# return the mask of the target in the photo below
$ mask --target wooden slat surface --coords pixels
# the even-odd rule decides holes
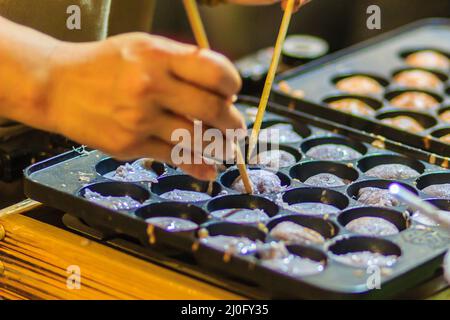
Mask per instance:
[[[10,215],[6,217],[0,217],[0,224],[6,231],[6,238],[0,241],[0,298],[7,299],[241,299],[242,297],[189,277],[131,256],[95,242],[90,241],[82,237],[22,215]],[[69,290],[66,285],[67,274],[66,269],[73,264],[81,268],[81,290]],[[435,295],[429,299],[450,300],[450,288]]]
[[[12,215],[0,219],[0,224],[6,229],[6,237],[0,243],[0,297],[6,299],[239,299],[239,296],[164,268],[131,256],[63,230],[22,215]],[[72,265],[78,265],[81,270],[81,290],[71,290],[66,287],[67,274],[67,268]]]

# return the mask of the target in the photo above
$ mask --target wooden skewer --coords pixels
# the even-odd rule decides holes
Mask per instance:
[[[208,39],[199,13],[198,6],[195,0],[183,0],[185,8],[194,36],[199,47],[205,49],[209,49],[210,47]],[[237,167],[240,173],[245,189],[247,193],[252,194],[253,190],[249,177],[245,163],[239,144],[236,144]]]
[[[288,0],[286,8],[284,13],[276,43],[273,54],[270,66],[266,79],[258,108],[258,110],[254,124],[249,142],[248,159],[251,157],[257,142],[263,119],[274,80],[278,66],[282,49],[287,33],[294,8],[295,0]]]

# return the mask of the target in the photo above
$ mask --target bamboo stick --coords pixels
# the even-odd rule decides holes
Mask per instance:
[[[251,157],[258,139],[259,134],[264,115],[278,66],[281,53],[282,49],[287,33],[294,8],[295,0],[288,0],[281,24],[273,54],[270,66],[261,97],[257,112],[256,119],[253,126],[251,136],[249,141],[248,160]]]
[[[200,48],[209,49],[210,47],[209,43],[199,12],[196,0],[183,0],[183,1],[192,30],[197,43]],[[236,144],[236,150],[237,166],[244,185],[245,189],[247,193],[252,194],[253,192],[252,186],[249,177],[245,163],[239,144]]]

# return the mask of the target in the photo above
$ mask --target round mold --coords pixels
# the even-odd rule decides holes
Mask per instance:
[[[291,168],[289,174],[292,179],[297,179],[303,183],[309,178],[318,174],[325,173],[332,174],[345,180],[352,182],[357,180],[359,176],[358,172],[354,169],[345,164],[340,163],[331,161],[308,161],[296,165]]]
[[[296,163],[302,160],[302,154],[296,148],[286,145],[283,144],[277,145],[268,144],[264,149],[265,150],[259,150],[259,146],[257,143],[254,154],[259,154],[265,151],[278,150],[284,151],[294,156]],[[227,167],[232,167],[230,166],[235,165],[235,163],[231,163],[233,164],[226,164]],[[253,166],[257,166],[264,167],[259,164],[250,164]],[[247,158],[246,156],[245,162],[248,163]],[[248,150],[248,145],[246,145],[246,150]]]
[[[269,232],[277,225],[283,222],[289,221],[302,226],[313,230],[317,232],[323,236],[327,240],[332,238],[336,236],[339,232],[339,228],[332,222],[321,218],[301,215],[293,214],[282,216],[275,218],[268,222],[267,227],[269,230]]]
[[[450,126],[442,128],[433,131],[431,132],[431,136],[436,137],[434,138],[440,139],[440,138],[450,134]]]
[[[158,183],[153,183],[151,187],[151,191],[159,196],[164,193],[177,189],[181,190],[192,191],[203,193],[206,193],[213,197],[217,196],[223,190],[219,183],[215,182],[211,182],[203,181],[196,179],[188,175],[173,175],[171,176],[160,177],[158,180]],[[198,202],[202,202],[207,200],[203,200],[201,201],[195,201]]]
[[[444,105],[443,107],[438,110],[438,115],[440,118],[442,114],[447,111],[450,111],[450,105]],[[441,121],[445,122],[442,118]]]
[[[353,94],[340,94],[338,95],[334,95],[325,97],[322,102],[326,104],[337,101],[345,99],[354,99],[359,100],[370,106],[375,112],[383,107],[383,103],[377,99],[366,96]]]
[[[395,225],[400,232],[408,228],[410,224],[409,220],[400,212],[392,209],[377,207],[358,207],[356,208],[351,208],[342,212],[337,218],[339,223],[345,228],[347,224],[356,219],[364,217],[374,217],[381,218]]]
[[[446,56],[449,60],[450,58],[450,53],[447,52],[442,49],[435,47],[418,47],[414,48],[411,48],[403,50],[399,53],[400,58],[405,59],[405,63],[409,55],[422,51],[432,51],[440,54]],[[435,69],[437,70],[448,71],[448,68],[436,67],[431,69]]]
[[[399,53],[399,56],[403,59],[407,58],[409,55],[420,51],[433,51],[448,57],[450,60],[450,53],[447,52],[442,49],[435,47],[414,47],[416,48],[411,48],[403,50]]]
[[[401,164],[415,170],[421,175],[425,170],[425,166],[421,162],[411,158],[405,157],[400,155],[388,154],[377,154],[375,155],[371,155],[360,159],[357,164],[358,169],[364,173],[373,168],[380,165],[397,164]],[[377,178],[376,176],[372,178]]]
[[[131,164],[144,159],[139,159],[135,161],[130,162],[122,161],[117,160],[113,158],[107,158],[100,161],[95,165],[95,169],[98,175],[102,176],[110,180],[115,180],[104,176],[107,174],[112,172],[116,170],[119,166],[127,164],[127,163]],[[156,161],[152,161],[151,168],[154,173],[158,176],[163,175],[166,171],[165,165],[161,163]],[[139,181],[132,181],[135,182],[141,182]]]
[[[366,146],[360,142],[354,141],[344,137],[334,136],[329,137],[325,137],[313,138],[306,140],[302,143],[300,147],[301,151],[305,154],[312,148],[318,146],[326,144],[330,144],[343,145],[351,148],[357,151],[363,155],[365,155],[368,150]],[[349,161],[348,159],[344,161]]]
[[[349,197],[357,201],[358,193],[360,189],[368,187],[372,187],[382,189],[386,189],[386,191],[393,182],[397,183],[414,193],[418,194],[417,190],[415,190],[415,188],[410,185],[403,182],[397,182],[393,180],[375,179],[371,179],[369,180],[365,180],[351,184],[347,189],[347,193]]]
[[[288,245],[290,246],[286,246],[286,247],[290,253],[299,256],[303,258],[307,258],[311,260],[319,262],[323,262],[325,266],[326,266],[328,262],[328,258],[326,254],[320,250],[311,247],[299,245]]]
[[[211,212],[224,209],[242,208],[245,209],[259,209],[263,210],[266,214],[272,217],[278,214],[279,210],[278,206],[270,200],[260,196],[252,195],[245,195],[227,195],[216,198],[208,202],[207,207],[208,212]]]
[[[94,192],[98,193],[103,196],[119,197],[123,197],[128,196],[142,204],[150,198],[150,193],[144,188],[140,186],[133,183],[121,182],[104,181],[87,185],[80,189],[78,193],[83,199],[87,189]]]
[[[422,71],[430,73],[434,75],[440,79],[442,83],[437,88],[442,87],[443,84],[448,80],[448,76],[444,73],[436,70],[424,68],[416,67],[404,67],[394,71],[392,74],[392,78],[396,77],[399,74],[406,71]],[[394,82],[392,83],[396,85],[400,87],[400,85]],[[428,87],[423,89],[428,89]]]
[[[267,277],[273,277],[274,272],[279,274],[283,276],[292,277],[298,279],[298,277],[303,277],[301,278],[317,275],[324,271],[328,264],[328,258],[326,254],[322,251],[317,248],[309,246],[301,245],[295,244],[297,245],[287,245],[286,248],[289,254],[302,258],[307,259],[320,263],[324,268],[318,271],[311,274],[297,275],[286,272],[277,268],[273,268],[264,265],[264,261],[271,261],[270,259],[264,260],[257,253],[256,256],[260,264],[259,265],[259,269],[257,269],[257,272],[264,272],[258,276]]]
[[[416,181],[416,187],[423,192],[423,189],[429,186],[436,185],[446,184],[450,184],[450,172],[437,172],[433,173],[425,174],[419,177]],[[433,194],[428,196],[433,197]]]
[[[345,236],[334,240],[327,248],[330,253],[331,258],[335,255],[341,255],[349,253],[358,252],[368,251],[374,253],[378,253],[387,256],[393,255],[400,259],[402,252],[400,247],[394,243],[386,239],[373,237],[361,236]],[[349,267],[349,265],[343,264]],[[355,266],[353,267],[359,268]],[[338,263],[342,264],[341,262]]]
[[[232,189],[231,187],[233,183],[240,175],[239,170],[237,169],[231,169],[227,171],[221,176],[220,181],[226,188]],[[281,181],[281,185],[282,187],[286,187],[290,186],[291,182],[290,178],[285,174],[279,171],[275,172],[271,170],[258,167],[248,167],[249,172],[250,171],[255,170],[264,170],[275,173],[279,178]]]
[[[425,113],[414,111],[389,111],[378,114],[376,117],[379,120],[394,118],[400,116],[406,116],[414,119],[426,129],[433,127],[437,124],[437,120],[433,117]],[[397,128],[398,130],[402,130],[403,129]],[[389,126],[391,125],[386,124],[385,125]],[[397,127],[391,126],[393,128]]]
[[[428,95],[434,98],[437,102],[438,103],[434,106],[429,108],[425,108],[425,110],[433,110],[437,108],[444,101],[443,97],[436,93],[435,92],[424,89],[414,88],[405,88],[403,89],[393,90],[386,93],[384,97],[389,103],[396,97],[402,94],[407,93],[423,93]],[[392,107],[401,109],[410,110],[418,110],[414,108],[406,109],[404,108],[391,105]],[[424,109],[418,109],[422,111]]]
[[[207,213],[199,207],[190,204],[175,202],[160,202],[158,203],[153,203],[138,209],[135,214],[139,217],[145,220],[150,218],[161,217],[173,217],[191,221],[199,225],[207,222],[209,217]]]
[[[220,235],[238,237],[245,237],[249,239],[254,241],[258,240],[264,242],[266,237],[266,233],[260,229],[256,227],[249,225],[232,223],[228,222],[217,222],[209,224],[200,230],[198,236],[199,238],[203,237],[203,229],[207,231],[207,236],[216,236]]]
[[[370,73],[352,72],[347,72],[345,73],[337,74],[331,78],[331,82],[335,85],[340,81],[351,77],[358,76],[362,76],[370,78],[378,82],[382,87],[386,87],[389,85],[389,81],[383,77],[375,74]]]
[[[282,200],[289,205],[300,203],[310,202],[321,203],[331,205],[341,210],[343,210],[348,207],[349,203],[349,199],[343,194],[337,191],[329,189],[313,187],[306,187],[302,188],[298,188],[292,189],[284,193],[282,197]]]
[[[424,200],[435,206],[441,210],[450,212],[450,199],[435,198],[432,198]],[[426,222],[420,221],[419,221],[413,216],[414,214],[417,210],[416,210],[409,208],[408,211],[412,220],[418,223],[427,225],[428,226],[436,226],[436,224],[434,223],[430,224]],[[428,219],[426,218],[426,220],[430,220]]]
[[[280,120],[282,119],[278,120],[267,120],[262,122],[261,125],[261,129],[266,129],[278,124],[288,124],[293,126],[294,132],[296,132],[300,137],[305,138],[309,137],[312,133],[310,129],[305,125],[299,124],[291,121],[285,120]],[[253,128],[254,122],[247,126],[249,127],[247,128],[251,130]],[[289,144],[289,141],[284,143]],[[249,131],[250,135],[251,131]]]

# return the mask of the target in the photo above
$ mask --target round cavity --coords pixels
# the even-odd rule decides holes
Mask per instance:
[[[349,199],[343,194],[337,191],[321,188],[314,188],[310,187],[308,188],[300,188],[292,189],[284,193],[282,197],[282,200],[289,205],[292,205],[302,203],[321,203],[333,206],[341,210],[345,209],[349,204]]]
[[[400,205],[400,203],[394,196],[389,193],[388,188],[394,182],[391,180],[374,179],[376,180],[368,180],[357,182],[349,186],[347,190],[347,194],[354,199],[360,203],[371,206],[385,207],[396,206]],[[396,182],[412,192],[417,193],[417,191],[411,186],[405,183]],[[360,194],[360,190],[365,188],[369,188],[365,190]],[[377,190],[382,189],[383,191]]]
[[[302,159],[302,156],[298,149],[285,145],[269,145],[263,150],[258,150],[254,154],[258,154],[258,158],[252,157],[250,164],[272,169],[272,170],[276,170],[278,168],[288,167],[298,162]],[[275,151],[285,152],[292,156],[294,163],[289,163],[285,166],[283,162],[282,163],[283,159],[276,158],[272,158],[268,153],[273,152],[277,152]],[[263,158],[260,154],[264,154]],[[258,144],[256,149],[258,149]]]
[[[315,176],[319,174],[331,174],[340,178],[343,180],[343,183],[348,184],[358,179],[358,171],[344,164],[328,161],[309,161],[296,165],[290,169],[290,177],[298,180],[304,183],[310,178]],[[325,185],[315,185],[313,186],[326,187],[330,187]]]
[[[422,214],[416,210],[412,209],[409,209],[411,219],[419,223],[429,226],[436,226],[439,224],[438,223],[427,216]],[[450,214],[450,199],[440,199],[434,198],[425,200],[435,206],[441,210],[449,212],[449,216]]]
[[[327,257],[325,253],[320,250],[313,248],[305,246],[297,245],[290,245],[286,247],[290,253],[299,256],[303,258],[307,258],[313,260],[313,261],[322,262],[325,264],[327,263]]]
[[[224,253],[230,258],[231,255],[248,255],[255,254],[258,249],[258,242],[264,242],[266,234],[260,229],[250,225],[225,222],[221,222],[217,223],[211,223],[198,231],[197,236],[200,240],[200,242],[203,246],[202,249],[207,248]],[[210,260],[213,256],[209,255],[205,258]]]
[[[400,247],[388,240],[374,237],[358,236],[354,236],[350,237],[343,237],[340,239],[336,239],[328,248],[333,259],[339,262],[352,267],[360,267],[365,268],[369,265],[360,261],[353,261],[350,259],[343,259],[346,255],[365,252],[371,253],[383,258],[384,262],[379,259],[378,261],[371,260],[371,264],[377,264],[381,266],[392,266],[402,254]]]
[[[267,234],[260,229],[256,227],[248,225],[225,222],[218,222],[216,223],[212,223],[207,225],[203,230],[199,230],[198,237],[202,238],[206,235],[207,236],[217,236],[224,235],[222,236],[240,237],[244,237],[254,241],[260,240],[258,241],[264,242]]]
[[[133,165],[143,163],[145,168],[147,168],[154,173],[155,173],[156,177],[163,175],[166,171],[165,165],[159,162],[148,159],[140,159],[130,162],[120,161],[113,158],[106,158],[97,163],[95,167],[97,174],[106,178],[113,180],[112,175],[120,166]],[[132,182],[138,182],[143,180],[138,179]],[[143,162],[148,161],[149,162]]]
[[[373,109],[376,110],[380,109],[382,106],[382,102],[374,98],[369,97],[360,95],[345,94],[343,95],[335,95],[327,97],[323,99],[323,102],[327,104],[341,100],[348,99],[353,99],[361,101]]]
[[[398,155],[379,154],[377,155],[368,156],[363,158],[358,161],[357,166],[361,171],[365,173],[370,170],[374,168],[379,166],[390,165],[403,165],[416,171],[419,175],[423,173],[425,169],[425,167],[421,162],[414,159]],[[416,177],[411,175],[415,172],[408,172],[401,169],[398,173],[392,172],[392,173],[385,171],[384,173],[382,170],[379,172],[374,172],[368,175],[372,177],[383,179],[406,179]]]
[[[315,147],[324,146],[334,145],[343,146],[349,148],[357,152],[362,155],[367,154],[367,148],[361,143],[342,137],[332,136],[334,137],[327,137],[315,138],[307,140],[302,143],[300,148],[302,152],[308,156],[308,154],[312,148],[318,149]],[[316,152],[314,152],[314,156],[316,160],[345,161],[352,160],[358,158],[355,153],[354,156],[346,151],[336,151],[336,153],[332,149],[329,153],[328,151],[322,156],[316,157]]]
[[[359,207],[346,210],[341,213],[338,218],[338,222],[347,229],[347,225],[353,221],[357,219],[369,217],[377,218],[381,218],[394,225],[400,232],[404,230],[409,227],[409,222],[407,218],[401,213],[395,210],[390,209],[386,208],[374,207]],[[378,236],[380,229],[376,230],[373,228],[371,228],[370,232],[374,232],[374,234],[364,234],[370,236]],[[371,227],[375,227],[372,223]]]
[[[211,182],[203,181],[199,180],[187,175],[174,175],[172,176],[162,177],[158,179],[158,183],[154,183],[151,187],[151,191],[159,196],[165,193],[176,190],[190,191],[194,192],[203,193],[213,197],[217,196],[222,190],[220,184],[216,182]]]
[[[449,60],[450,56],[449,53],[442,50],[438,48],[428,47],[423,47],[419,48],[414,48],[405,50],[400,53],[400,57],[404,59],[407,64],[414,67],[420,67],[436,69],[441,69],[445,70],[449,68],[450,64]]]
[[[299,137],[295,138],[294,141],[289,141],[290,139],[283,140],[280,133],[280,139],[279,143],[294,143],[298,142],[307,137],[311,135],[311,130],[305,125],[300,124],[295,122],[280,120],[270,120],[261,122],[261,128],[259,142],[264,142],[265,139],[261,139],[261,131],[265,129],[275,129],[278,127],[285,125],[292,126],[292,131],[296,133]],[[249,129],[252,129],[254,124],[253,123],[248,126]],[[270,141],[270,137],[268,140]]]
[[[352,198],[356,199],[357,196],[360,189],[370,187],[388,190],[389,186],[394,182],[390,180],[377,179],[373,179],[375,180],[366,180],[354,183],[355,184],[350,185],[348,189],[347,190],[347,194]],[[411,186],[405,183],[400,182],[396,182],[404,187],[417,194],[417,191]]]
[[[447,123],[450,123],[450,105],[447,105],[438,110],[438,114],[439,118],[443,121]],[[450,95],[450,92],[449,93]]]
[[[441,140],[442,141],[450,144],[450,127],[447,127],[432,131],[431,134],[434,137]]]
[[[162,202],[160,203],[155,203],[145,206],[141,208],[136,211],[136,216],[137,216],[145,220],[149,223],[152,224],[148,219],[153,219],[157,226],[155,218],[175,218],[189,221],[193,223],[198,226],[190,230],[195,230],[200,225],[204,223],[208,220],[208,215],[205,211],[198,207],[193,205],[175,202]],[[172,231],[177,232],[176,228],[169,230],[167,227],[167,231]],[[163,223],[169,220],[164,221],[160,221],[158,222]],[[180,230],[183,231],[191,231],[189,230]]]
[[[84,198],[91,201],[116,210],[128,210],[137,208],[141,204],[150,198],[150,193],[144,188],[135,184],[123,182],[100,182],[85,186],[79,190],[79,195]],[[119,201],[110,198],[124,198]],[[89,198],[87,198],[87,194],[89,194]],[[93,200],[97,197],[97,201]]]
[[[276,215],[280,211],[277,205],[271,201],[263,197],[252,195],[226,195],[214,199],[208,202],[207,207],[208,212],[218,211],[219,210],[240,208],[251,209],[258,209],[262,210],[271,217]]]
[[[432,173],[423,175],[416,180],[416,184],[417,188],[426,194],[431,197],[444,198],[450,198],[450,172],[438,172],[436,173]]]
[[[276,192],[267,192],[270,193],[274,193],[282,191],[283,187],[288,187],[291,183],[291,181],[289,177],[285,174],[281,172],[274,172],[268,169],[264,169],[258,168],[252,167],[254,168],[248,168],[249,176],[250,174],[250,179],[253,183],[252,177],[252,173],[250,172],[257,170],[264,170],[270,172],[271,172],[277,175],[281,182],[281,186],[280,190],[276,190]],[[240,174],[238,169],[231,169],[223,174],[221,178],[220,177],[220,182],[226,187],[231,189],[233,184],[240,175]],[[265,192],[258,192],[259,194],[263,194]]]
[[[393,107],[405,109],[416,110],[428,110],[433,109],[439,106],[443,102],[443,98],[439,94],[429,91],[421,89],[402,89],[388,92],[385,95],[385,99],[389,101]],[[430,100],[425,103],[427,104],[414,105],[410,105],[417,102],[414,102],[419,100],[417,99],[426,99]],[[416,94],[420,95],[416,99],[410,98],[408,99],[404,98],[407,93]],[[401,94],[404,101],[400,101],[393,100],[400,96]]]
[[[416,53],[424,51],[430,51],[435,52],[442,55],[448,57],[446,58],[450,58],[450,53],[447,52],[442,49],[434,47],[418,47],[414,48],[409,48],[400,52],[400,57],[402,58],[406,58],[410,55],[414,53]]]
[[[310,247],[299,245],[291,245],[286,247],[283,251],[284,254],[288,253],[286,257],[281,258],[263,259],[260,260],[261,265],[266,268],[285,275],[293,277],[303,277],[317,274],[323,271],[327,264],[327,256],[320,250]]]
[[[442,84],[448,80],[448,76],[441,72],[436,71],[423,68],[403,68],[393,71],[392,75],[395,84],[406,87],[425,88],[436,89],[442,86]],[[401,84],[406,80],[409,85],[405,84],[405,85]],[[399,79],[402,75],[408,78]]]
[[[366,77],[376,81],[377,82],[383,87],[385,87],[389,85],[389,81],[383,77],[378,75],[367,73],[361,73],[355,72],[357,73],[345,73],[339,74],[335,76],[331,79],[331,82],[336,85],[339,81],[350,78],[355,77]]]
[[[320,234],[324,239],[330,239],[336,236],[339,232],[339,228],[331,221],[320,218],[300,215],[291,214],[289,215],[283,216],[275,218],[268,223],[267,226],[269,230],[269,233],[278,225],[283,222],[291,222],[299,225],[313,230]]]
[[[418,112],[406,111],[388,111],[390,112],[385,112],[378,115],[376,118],[380,120],[389,119],[394,119],[398,117],[407,117],[411,118],[415,120],[425,129],[431,128],[437,124],[437,120],[433,117],[427,114]],[[391,124],[385,124],[387,125],[394,126]],[[401,130],[405,130],[407,129],[403,129]],[[410,131],[412,130],[408,130],[406,131]]]

